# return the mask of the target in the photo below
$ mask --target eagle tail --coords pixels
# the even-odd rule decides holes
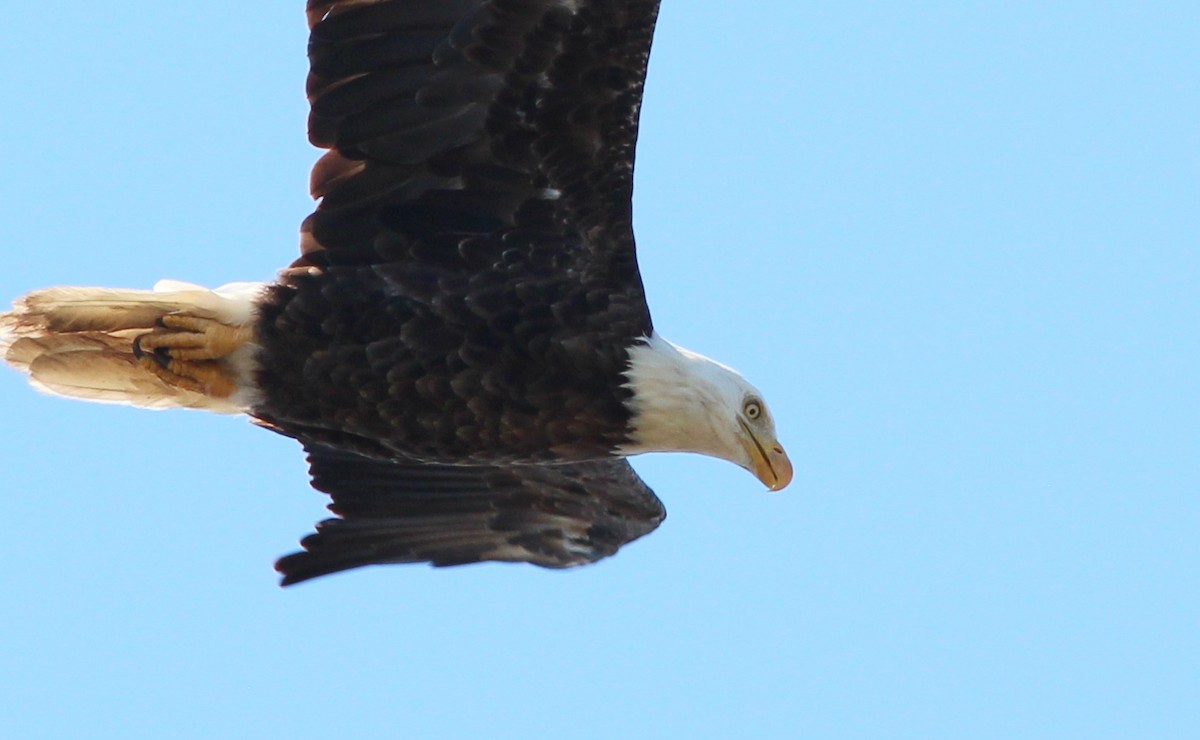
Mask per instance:
[[[213,290],[177,281],[160,281],[152,291],[80,287],[56,287],[35,291],[17,300],[11,313],[0,313],[0,355],[14,368],[29,375],[30,384],[47,393],[99,402],[124,404],[148,408],[195,408],[224,413],[244,412],[253,401],[253,319],[262,284],[236,283]],[[172,347],[203,345],[207,326],[216,327],[222,336],[237,336],[236,345],[226,340],[222,354],[204,355],[200,361],[177,362],[171,357]],[[146,352],[147,337],[154,337],[155,351]],[[184,342],[170,339],[191,333]],[[182,324],[189,329],[171,329]]]

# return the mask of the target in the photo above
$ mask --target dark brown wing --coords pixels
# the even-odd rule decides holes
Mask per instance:
[[[630,204],[637,124],[647,61],[659,2],[642,0],[309,0],[311,142],[329,150],[312,170],[311,191],[321,204],[304,224],[300,266],[419,260],[432,243],[441,250],[455,250],[466,235],[493,234],[516,227],[563,240],[565,248],[578,241],[584,254],[616,267],[623,280],[637,278]]]
[[[527,562],[556,569],[589,563],[613,554],[623,545],[654,530],[665,517],[663,505],[623,458],[583,463],[502,467],[411,464],[365,457],[312,443],[306,446],[314,487],[332,496],[329,509],[340,518],[324,520],[301,544],[305,550],[282,557],[276,565],[285,585],[364,565],[427,562],[439,567],[486,561]]]

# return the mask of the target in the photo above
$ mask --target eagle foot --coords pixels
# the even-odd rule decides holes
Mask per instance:
[[[252,338],[252,329],[248,326],[231,326],[212,319],[180,314],[168,314],[159,319],[159,327],[134,339],[132,349],[138,364],[170,385],[209,396],[224,398],[231,396],[237,389],[233,376],[222,360],[230,355]]]

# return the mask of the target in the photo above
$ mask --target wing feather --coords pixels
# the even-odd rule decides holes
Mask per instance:
[[[315,533],[302,539],[303,550],[283,557],[276,564],[284,586],[351,568],[378,564],[427,562],[439,567],[486,561],[527,562],[544,567],[559,568],[587,564],[613,554],[623,545],[654,530],[666,515],[662,504],[623,458],[569,464],[510,466],[462,466],[407,463],[368,457],[312,443],[306,444],[313,486],[331,496],[330,510],[338,517],[320,522]]]
[[[634,149],[645,71],[658,8],[658,0],[310,0],[310,141],[329,150],[314,167],[311,193],[322,201],[304,224],[300,266],[418,260],[420,256],[394,247],[414,241],[395,213],[447,206],[475,218],[481,210],[492,219],[489,235],[515,226],[522,217],[570,249],[573,242],[584,245],[578,257],[618,266],[621,279],[636,282],[631,206]],[[449,195],[464,190],[477,197],[455,201]],[[470,226],[447,233],[481,233]]]

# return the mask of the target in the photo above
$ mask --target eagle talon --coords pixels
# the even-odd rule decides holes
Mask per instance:
[[[142,340],[151,335],[145,334],[137,337],[133,340],[132,348],[132,352],[135,358],[140,361],[145,360],[154,362],[159,366],[163,368],[168,368],[172,360],[169,347],[155,347],[148,351],[142,344]]]
[[[168,314],[157,318],[154,329],[133,338],[131,351],[140,366],[171,386],[211,396],[228,397],[237,389],[229,368],[222,361],[245,344],[252,336],[252,330],[247,326],[227,325],[217,320],[181,314]]]
[[[153,346],[148,349],[143,345],[143,341],[149,338],[153,339],[155,335],[151,332],[134,337],[132,344],[132,353],[135,359],[152,361],[162,368],[168,368],[173,359],[170,346]]]
[[[138,361],[140,366],[157,377],[169,386],[211,397],[227,398],[237,391],[237,385],[231,373],[219,362],[210,360],[192,361],[171,360],[168,356],[165,362],[157,350],[150,354],[144,354]]]

